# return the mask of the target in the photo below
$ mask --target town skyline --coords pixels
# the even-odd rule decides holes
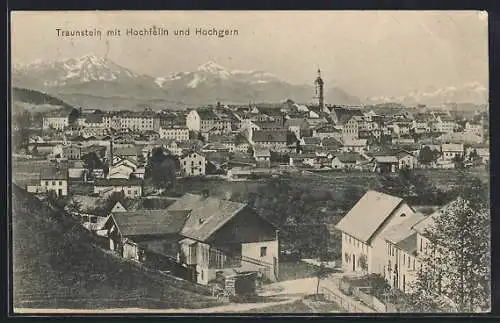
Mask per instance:
[[[487,21],[483,12],[376,12],[259,12],[252,16],[236,12],[190,12],[188,20],[185,12],[126,13],[119,16],[110,12],[94,13],[65,13],[43,14],[19,12],[12,16],[12,64],[24,64],[39,60],[51,60],[63,57],[77,57],[90,53],[107,58],[138,73],[156,76],[167,76],[177,72],[192,71],[209,60],[230,70],[260,70],[271,73],[292,84],[311,84],[316,70],[320,67],[326,84],[340,87],[363,98],[381,95],[392,96],[405,95],[415,90],[428,91],[471,83],[478,83],[488,88]],[[203,36],[179,39],[167,38],[163,41],[143,38],[57,39],[55,29],[60,28],[82,28],[86,26],[97,26],[101,29],[138,27],[150,25],[166,26],[171,30],[188,26],[209,26],[239,30],[238,36],[216,37]],[[35,34],[28,30],[28,20],[40,26],[40,30]],[[308,28],[294,27],[282,21],[294,21],[301,27],[307,22]],[[350,28],[349,38],[338,31]],[[184,55],[177,55],[179,51],[189,54],[189,59]],[[362,24],[352,24],[356,20],[365,22]],[[278,20],[276,15],[286,17]],[[144,61],[145,55],[151,58]]]

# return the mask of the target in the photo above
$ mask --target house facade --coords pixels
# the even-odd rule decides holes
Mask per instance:
[[[169,128],[160,128],[159,130],[159,134],[160,138],[165,139],[171,139],[181,141],[185,141],[189,140],[189,129],[186,127],[173,127]]]
[[[204,155],[198,152],[192,151],[188,151],[182,155],[179,159],[180,163],[180,168],[181,176],[200,176],[205,175],[206,171],[206,159]]]
[[[94,181],[94,193],[102,195],[109,195],[115,192],[123,192],[126,197],[134,198],[138,198],[142,196],[142,180],[138,179],[109,178],[111,179],[98,179]]]
[[[387,251],[385,238],[385,233],[396,225],[400,224],[409,217],[414,215],[415,211],[405,202],[400,198],[374,191],[368,191],[335,227],[342,232],[342,266],[345,271],[361,273],[375,273],[383,276],[387,262]]]
[[[180,242],[180,261],[186,265],[196,269],[197,276],[196,281],[201,284],[206,284],[215,278],[217,271],[230,276],[235,271],[259,271],[268,279],[275,281],[278,275],[278,257],[279,253],[278,242],[278,232],[276,227],[258,215],[244,204],[215,198],[205,195],[187,194],[168,207],[168,211],[177,211],[190,210],[189,216],[179,234],[184,237]]]
[[[50,168],[44,168],[40,173],[40,186],[42,192],[46,192],[53,191],[58,196],[68,196],[68,170],[60,168]]]

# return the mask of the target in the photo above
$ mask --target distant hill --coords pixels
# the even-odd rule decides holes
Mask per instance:
[[[15,308],[71,308],[88,309],[111,308],[190,308],[207,307],[216,304],[212,299],[192,291],[190,283],[181,283],[171,278],[154,279],[146,273],[126,262],[114,257],[91,245],[93,239],[92,235],[73,219],[65,217],[51,210],[36,198],[18,186],[12,185],[13,251],[13,303]]]
[[[21,88],[13,87],[12,92],[12,100],[15,101],[22,102],[35,105],[49,105],[58,106],[70,109],[74,107],[67,103],[62,100],[48,94],[38,91],[30,89]]]

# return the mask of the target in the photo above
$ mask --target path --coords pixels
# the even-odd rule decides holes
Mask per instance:
[[[269,298],[266,302],[254,303],[232,303],[214,307],[197,309],[155,309],[133,308],[121,308],[93,310],[77,309],[26,309],[20,308],[15,310],[16,313],[105,313],[176,313],[180,314],[185,313],[227,313],[246,312],[251,310],[262,309],[265,313],[265,308],[278,305],[289,304],[301,299],[306,295],[314,294],[316,290],[316,278],[306,278],[301,279],[279,282],[264,286],[264,292],[258,295]],[[269,301],[273,298],[279,299],[276,301]]]

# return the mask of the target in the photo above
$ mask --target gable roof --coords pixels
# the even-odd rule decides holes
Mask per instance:
[[[396,156],[392,155],[385,155],[381,156],[374,156],[375,161],[379,163],[398,163],[398,160]]]
[[[198,109],[197,112],[201,120],[217,120],[218,118],[214,111],[211,109]]]
[[[285,127],[294,127],[307,128],[309,125],[307,119],[303,118],[291,118],[285,121]]]
[[[260,131],[258,130],[253,132],[253,136],[252,140],[255,142],[287,142],[287,133],[284,131]]]
[[[320,145],[322,141],[321,138],[317,137],[303,137],[304,144],[309,145]]]
[[[94,186],[106,186],[104,187],[111,186],[141,186],[142,184],[142,180],[137,178],[124,179],[120,178],[112,178],[110,179],[96,179],[94,183]]]
[[[112,216],[120,232],[124,236],[158,235],[179,233],[181,230],[188,217],[189,211],[183,211],[151,210],[141,210],[139,211],[132,211],[113,213]]]
[[[397,197],[374,191],[368,191],[336,226],[337,229],[350,235],[364,242],[368,242],[376,231],[383,223],[395,210],[403,202],[402,198]]]
[[[338,154],[334,157],[336,157],[343,163],[354,163],[367,160],[363,157],[363,156],[356,152],[348,152],[344,153]]]
[[[200,241],[205,241],[220,228],[243,209],[246,207],[246,204],[233,202],[231,201],[187,193],[173,204],[168,207],[168,211],[190,210],[191,212],[181,232],[183,236]]]
[[[413,230],[413,226],[420,221],[426,218],[423,214],[415,213],[407,218],[406,220],[388,230],[384,235],[384,239],[389,242],[390,242],[405,251],[412,253],[416,250],[416,231]],[[411,242],[415,241],[414,246]]]
[[[353,108],[333,107],[332,111],[336,116],[337,120],[337,124],[344,124],[348,122],[353,116],[363,116],[363,112],[359,109]]]
[[[137,156],[139,151],[140,150],[136,147],[134,146],[130,146],[128,147],[113,147],[113,154],[117,156]]]
[[[42,168],[40,172],[40,179],[43,180],[67,180],[68,178],[68,174],[67,169],[62,167],[59,169],[55,168],[57,167],[52,167]]]

